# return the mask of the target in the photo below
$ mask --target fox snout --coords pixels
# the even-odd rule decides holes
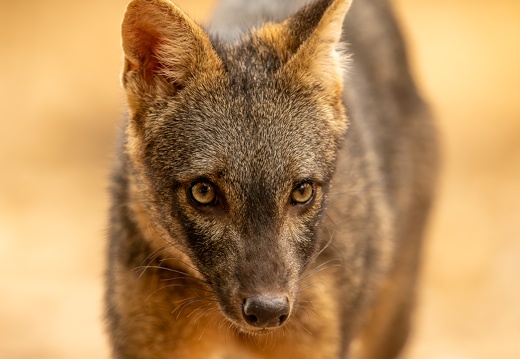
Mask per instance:
[[[281,327],[289,321],[294,309],[297,305],[299,294],[299,276],[300,268],[298,258],[292,256],[284,250],[281,246],[273,245],[276,250],[266,248],[262,249],[258,239],[256,246],[247,246],[248,250],[239,251],[243,255],[235,255],[233,260],[229,259],[234,269],[226,273],[222,272],[211,281],[216,298],[225,317],[236,325],[244,332],[257,333]]]
[[[298,300],[298,291],[291,290],[292,286],[288,283],[285,285],[276,284],[274,279],[272,285],[248,286],[244,286],[240,285],[232,289],[224,285],[221,287],[217,286],[214,290],[217,294],[216,298],[222,313],[230,322],[234,323],[239,330],[245,333],[260,333],[283,326],[290,318]],[[228,279],[227,284],[235,279]]]
[[[242,312],[243,318],[248,325],[259,328],[269,328],[281,326],[288,318],[291,310],[288,297],[284,295],[274,294],[265,294],[263,295],[255,295],[245,299],[242,308]]]

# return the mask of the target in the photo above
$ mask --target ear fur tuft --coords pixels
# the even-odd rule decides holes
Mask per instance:
[[[294,56],[289,59],[285,70],[305,77],[310,81],[318,81],[326,87],[334,86],[339,94],[342,90],[343,73],[348,63],[348,56],[345,56],[345,45],[340,42],[344,18],[351,4],[351,0],[319,0],[307,6],[285,21],[283,24],[301,43]]]

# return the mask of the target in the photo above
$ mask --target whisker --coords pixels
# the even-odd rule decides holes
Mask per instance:
[[[291,336],[294,336],[295,330],[295,323],[291,322],[289,322],[288,324],[287,322],[286,328],[288,332],[289,332]],[[296,317],[295,319],[297,319]]]
[[[172,314],[176,313],[174,312],[176,311],[184,305],[190,305],[193,303],[200,301],[200,302],[204,301],[208,301],[210,299],[199,296],[196,296],[187,298],[174,302],[175,303],[183,303],[185,304],[180,304],[170,313]]]
[[[343,266],[342,264],[342,260],[340,259],[332,259],[322,263],[316,267],[306,275],[299,279],[298,283],[300,284],[302,283],[310,277],[318,273],[327,268]],[[338,264],[328,265],[329,263],[339,262]]]
[[[133,270],[139,270],[154,269],[158,269],[184,275],[186,279],[187,278],[199,281],[204,283],[205,284],[209,284],[203,279],[201,279],[193,276],[185,272],[171,268],[158,265],[149,265],[147,266],[139,266],[134,268]]]
[[[199,341],[200,341],[203,335],[209,326],[215,318],[218,319],[218,316],[216,316],[216,317],[212,319],[209,321],[208,322],[206,326],[202,332],[201,333],[199,337]]]
[[[329,235],[329,239],[323,248],[316,253],[315,255],[311,256],[307,262],[303,265],[303,272],[307,267],[307,266],[320,256],[332,243],[334,233],[332,233]]]
[[[206,317],[211,314],[220,310],[219,308],[214,308],[210,310],[211,309],[207,308],[193,321],[193,325],[194,324],[201,319],[201,318]]]
[[[299,315],[294,319],[297,319],[300,325],[297,327],[302,329],[306,332],[312,336],[313,336],[313,334],[305,325],[305,324],[300,316]]]
[[[159,288],[155,290],[144,300],[145,302],[151,298],[149,297],[151,297],[158,292],[167,288],[174,287],[185,287],[192,288],[194,287],[184,284],[170,284],[172,285],[167,285]]]
[[[221,322],[222,322],[219,326],[218,328],[219,330],[226,324],[226,320],[223,318],[221,318]]]
[[[307,315],[307,319],[310,321],[311,320],[310,318],[309,311],[316,316],[319,317],[319,315],[314,309],[306,307],[301,307],[300,309]]]
[[[186,298],[173,302],[173,304],[175,304],[188,301],[196,298],[200,298],[203,299],[199,296],[195,296],[197,297],[190,297]]]
[[[156,260],[159,255],[161,251],[165,250],[166,246],[167,248],[169,246],[167,244],[157,249],[148,255],[148,257],[142,261],[143,264],[140,266],[142,270],[143,269],[139,276],[140,279],[144,274],[146,271],[146,270],[154,260]],[[147,263],[145,266],[144,264],[146,261]]]
[[[181,308],[176,317],[178,320],[183,310],[187,307],[195,303],[200,302],[205,300],[200,298],[196,298],[179,306],[171,313],[173,315],[175,311],[176,311],[180,308]]]
[[[153,224],[154,223],[150,223],[151,228],[154,230],[155,234],[157,234],[161,239],[174,248],[188,257],[190,256],[172,242],[166,238],[163,237],[161,233],[159,233]],[[197,272],[199,271],[195,269]]]
[[[190,268],[200,275],[200,273],[198,270],[198,269],[182,260],[180,258],[172,257],[166,257],[168,258],[163,258],[158,262],[162,263],[169,260],[175,260],[179,262],[180,262],[186,266]]]
[[[188,318],[194,314],[196,312],[200,310],[204,310],[205,311],[209,305],[215,304],[211,302],[210,302],[208,303],[207,303],[199,307],[194,309],[191,313],[186,316],[186,318]]]
[[[322,289],[326,291],[327,287],[325,283],[323,281],[320,281],[316,282],[312,282],[306,285],[301,287],[300,290],[301,291],[302,291],[308,288],[315,288],[316,290],[320,290],[320,288],[318,286],[318,284],[322,284],[324,288],[325,289]]]

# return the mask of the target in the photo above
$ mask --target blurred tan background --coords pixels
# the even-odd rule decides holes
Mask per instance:
[[[0,0],[0,357],[12,359],[108,358],[102,323],[102,289],[105,237],[108,201],[106,190],[114,140],[124,100],[119,84],[121,61],[119,25],[127,0],[68,1],[64,0]],[[516,0],[395,0],[396,9],[408,40],[414,72],[437,117],[443,143],[444,169],[428,242],[416,328],[406,358],[437,359],[520,359],[520,2]],[[205,20],[214,1],[184,1],[177,2],[198,20]]]

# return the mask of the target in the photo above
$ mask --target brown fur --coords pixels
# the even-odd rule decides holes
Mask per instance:
[[[127,94],[130,114],[125,124],[118,163],[114,172],[107,281],[107,315],[114,358],[213,358],[217,359],[306,358],[396,358],[408,334],[423,227],[431,200],[436,149],[429,117],[409,75],[401,40],[385,1],[367,0],[364,5],[352,6],[353,19],[342,25],[350,0],[319,0],[279,22],[274,19],[244,32],[240,38],[228,41],[226,33],[212,37],[168,0],[133,0],[128,6],[122,26],[125,61],[122,79]],[[260,294],[287,298],[290,312],[284,324],[264,329],[248,323],[243,312],[246,299]],[[369,29],[360,37],[352,30],[350,76],[345,77],[346,58],[340,37],[359,21],[378,25],[387,38]],[[209,205],[198,204],[190,194],[196,183],[210,183],[217,198]],[[295,203],[290,195],[302,184],[312,185],[314,195],[307,203]],[[236,22],[248,19],[246,5],[236,13]],[[364,40],[371,37],[383,43],[370,50]],[[271,13],[278,13],[279,2],[272,3]],[[221,11],[231,13],[225,1]],[[228,26],[234,22],[221,16]]]

